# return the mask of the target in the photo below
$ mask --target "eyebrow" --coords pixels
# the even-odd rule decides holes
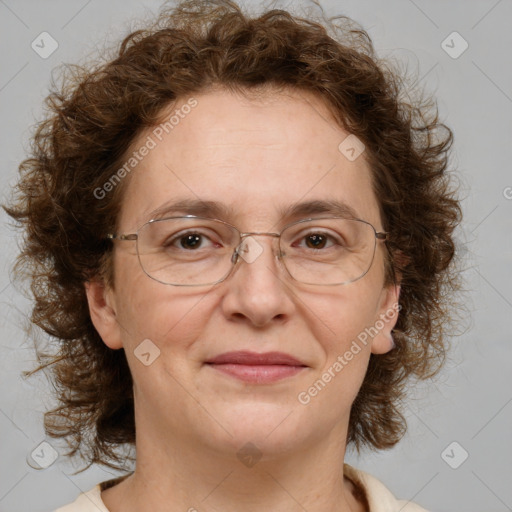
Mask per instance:
[[[177,215],[192,215],[209,218],[216,218],[221,220],[232,219],[236,217],[235,211],[229,206],[223,203],[215,201],[206,201],[198,199],[183,199],[175,201],[169,202],[150,212],[147,217],[149,219],[160,219],[168,216]],[[324,214],[349,218],[359,218],[358,214],[352,207],[341,201],[332,199],[330,200],[313,200],[302,202],[280,207],[277,212],[281,220],[285,221],[300,218],[308,217],[320,214]]]

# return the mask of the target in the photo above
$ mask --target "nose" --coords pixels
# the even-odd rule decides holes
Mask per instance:
[[[241,243],[233,255],[233,261],[236,265],[231,276],[224,282],[225,292],[222,303],[223,313],[232,321],[245,322],[261,328],[273,323],[284,323],[289,319],[294,310],[293,296],[287,274],[281,262],[278,249],[277,235],[273,233],[245,233]]]

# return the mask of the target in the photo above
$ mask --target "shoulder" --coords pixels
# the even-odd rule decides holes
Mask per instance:
[[[391,492],[378,479],[367,473],[357,469],[347,464],[344,464],[344,474],[358,487],[362,490],[368,502],[369,508],[369,512],[429,512],[417,504],[407,501],[401,500],[397,500]],[[74,502],[58,509],[53,512],[109,512],[101,498],[101,491],[114,485],[124,478],[117,479],[99,484],[89,491],[81,494],[78,497]]]
[[[99,484],[87,492],[81,493],[75,501],[54,511],[55,512],[109,512],[105,506],[101,498],[101,484]]]
[[[54,512],[109,512],[102,500],[101,496],[101,492],[119,483],[129,476],[131,473],[100,483],[87,492],[81,493],[75,501],[69,504],[55,510]]]
[[[129,477],[133,473],[128,473],[127,475],[123,475],[101,483],[94,487],[89,491],[81,493],[74,502],[57,509],[53,512],[110,512],[101,498],[101,492],[123,481],[124,479]]]
[[[393,494],[378,479],[367,473],[357,469],[347,464],[344,464],[344,474],[358,486],[363,490],[369,505],[369,512],[429,512],[417,504],[404,500],[397,500]]]

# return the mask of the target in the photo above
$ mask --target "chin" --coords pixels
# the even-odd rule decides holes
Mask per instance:
[[[217,449],[224,444],[227,450],[237,452],[248,444],[253,445],[255,450],[261,451],[262,455],[271,453],[276,454],[296,449],[299,443],[307,441],[309,423],[301,418],[297,407],[287,406],[282,403],[258,403],[254,401],[237,404],[224,403],[225,411],[217,409],[216,413],[211,407],[209,410],[218,422],[215,429],[216,435],[210,432],[210,440],[215,439]]]

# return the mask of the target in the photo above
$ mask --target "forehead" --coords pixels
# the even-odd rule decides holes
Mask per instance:
[[[371,174],[363,152],[358,158],[348,158],[344,146],[349,133],[340,128],[323,102],[312,94],[299,91],[270,91],[248,96],[224,90],[217,90],[182,99],[162,112],[163,124],[148,129],[137,138],[127,156],[145,146],[151,147],[139,161],[129,177],[122,204],[120,225],[135,229],[174,202],[217,203],[221,205],[219,212],[223,219],[249,229],[261,228],[285,219],[287,209],[301,204],[322,201],[342,203],[357,216],[375,224],[379,224],[378,205],[372,189]]]

